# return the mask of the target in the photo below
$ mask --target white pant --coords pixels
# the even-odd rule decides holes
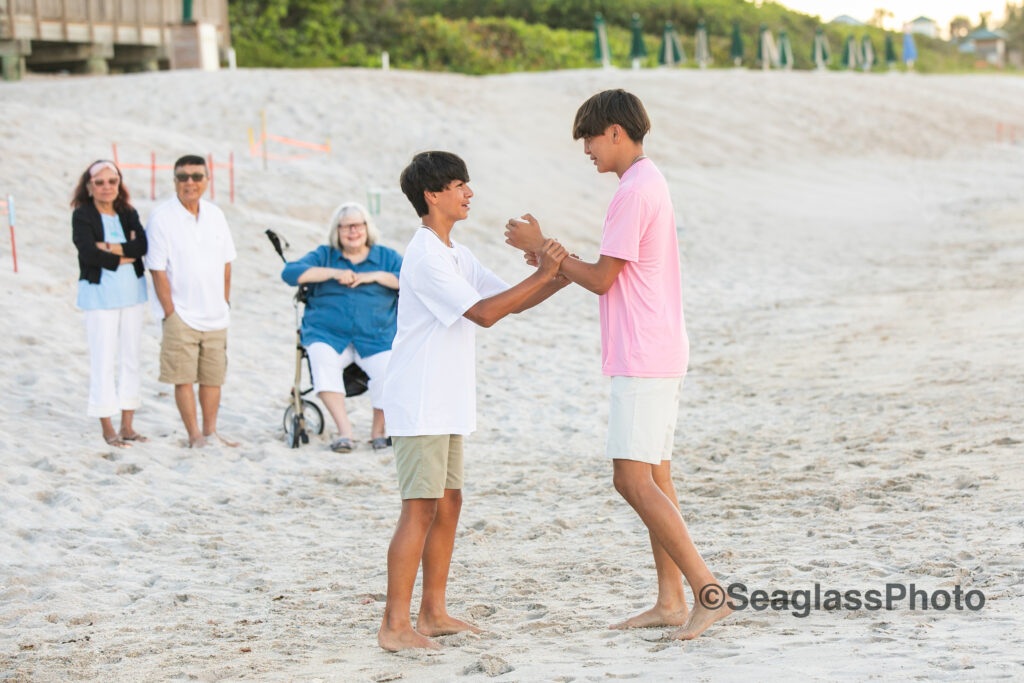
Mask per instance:
[[[90,381],[88,411],[90,417],[111,417],[125,410],[134,410],[140,405],[140,368],[139,355],[143,315],[145,303],[122,308],[84,311],[84,318],[90,355]],[[115,389],[115,369],[118,373],[119,380]]]
[[[320,342],[314,342],[307,347],[310,363],[313,384],[316,392],[333,392],[345,395],[343,376],[344,368],[354,361],[369,377],[368,388],[372,407],[381,408],[381,387],[384,374],[391,356],[391,349],[364,358],[360,356],[351,343],[341,354],[328,344]]]

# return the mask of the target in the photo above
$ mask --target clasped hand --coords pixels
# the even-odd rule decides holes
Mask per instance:
[[[346,269],[335,269],[334,279],[341,284],[354,288],[360,285],[374,282],[376,277],[371,273],[359,273]]]

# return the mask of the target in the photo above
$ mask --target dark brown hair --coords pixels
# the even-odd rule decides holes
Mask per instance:
[[[70,205],[75,209],[93,202],[87,186],[91,180],[90,170],[95,164],[103,162],[113,165],[117,172],[119,180],[118,189],[118,194],[113,203],[114,210],[119,213],[133,208],[130,202],[130,195],[124,183],[121,171],[113,162],[106,160],[98,160],[89,164],[81,176],[73,193]]]
[[[469,182],[468,171],[464,161],[453,153],[441,151],[429,151],[416,154],[410,163],[401,173],[400,184],[402,190],[420,217],[425,216],[430,212],[423,192],[440,192],[446,189],[452,181]]]
[[[634,95],[622,89],[600,91],[591,97],[581,105],[576,114],[572,132],[574,140],[602,135],[610,125],[619,124],[633,142],[642,143],[651,126],[648,115],[640,99]]]

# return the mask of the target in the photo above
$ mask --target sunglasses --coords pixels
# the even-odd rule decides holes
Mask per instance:
[[[360,230],[366,227],[366,222],[358,222],[360,223],[344,224],[340,224],[337,226],[339,230],[355,231]]]
[[[106,179],[108,180],[100,179],[95,179],[91,181],[92,185],[96,187],[102,187],[106,185],[113,186],[119,185],[120,181],[118,178]]]
[[[185,183],[190,179],[197,183],[203,181],[206,177],[204,173],[194,173],[190,174],[186,173],[176,173],[175,177],[178,182]]]

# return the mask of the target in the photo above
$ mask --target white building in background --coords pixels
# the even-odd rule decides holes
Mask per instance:
[[[939,38],[939,27],[937,21],[925,16],[919,16],[911,21],[906,25],[912,33],[926,36],[932,38]]]

